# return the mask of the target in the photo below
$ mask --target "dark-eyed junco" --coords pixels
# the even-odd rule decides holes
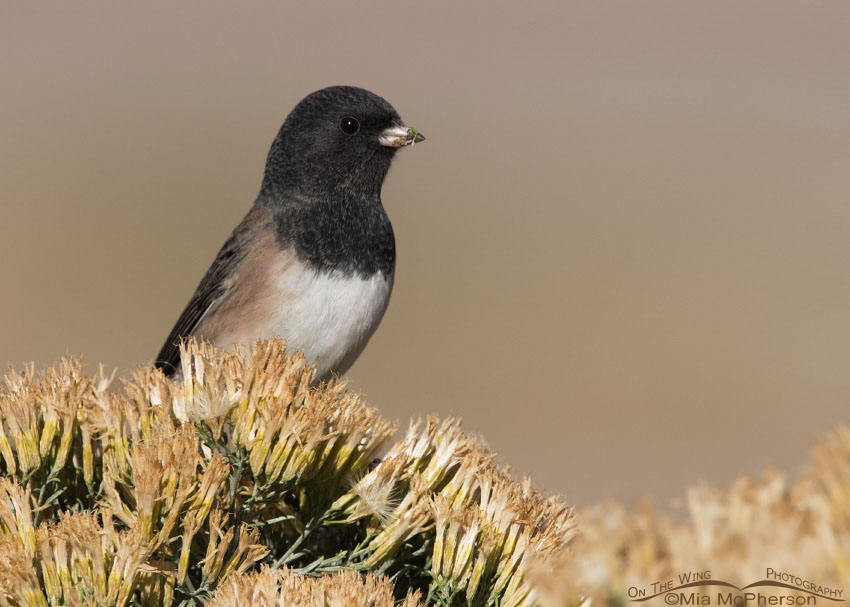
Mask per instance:
[[[179,342],[192,334],[223,347],[248,343],[277,334],[286,340],[290,348],[304,351],[308,360],[317,362],[317,378],[344,373],[360,354],[379,323],[387,306],[394,279],[395,245],[393,230],[380,198],[382,184],[397,149],[425,139],[414,129],[406,127],[389,102],[366,90],[346,85],[321,89],[302,100],[287,117],[269,150],[261,190],[248,214],[229,236],[169,335],[154,364],[172,376],[180,366]]]

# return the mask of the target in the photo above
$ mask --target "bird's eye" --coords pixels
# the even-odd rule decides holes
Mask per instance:
[[[340,121],[339,125],[342,132],[348,135],[353,135],[357,133],[360,128],[360,124],[358,120],[353,117],[349,116],[344,116]]]

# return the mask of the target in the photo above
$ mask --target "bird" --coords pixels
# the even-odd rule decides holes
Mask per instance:
[[[269,149],[260,190],[250,210],[225,241],[164,343],[154,363],[169,378],[180,374],[180,344],[192,336],[226,349],[238,344],[246,345],[277,335],[286,341],[288,349],[300,350],[315,365],[317,382],[345,374],[363,350],[387,310],[394,279],[396,251],[393,227],[381,201],[381,188],[397,150],[425,140],[419,130],[406,126],[391,104],[371,91],[352,86],[332,86],[313,92],[297,104],[284,121]]]

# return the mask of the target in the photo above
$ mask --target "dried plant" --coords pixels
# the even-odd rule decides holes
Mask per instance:
[[[375,607],[395,607],[392,583],[369,574],[362,576],[352,569],[318,578],[312,578],[295,574],[286,568],[275,571],[264,567],[261,572],[231,577],[209,603],[209,607],[345,607],[356,605]],[[421,607],[420,594],[413,593],[400,603],[398,607]]]
[[[120,392],[109,392],[110,378],[101,371],[94,377],[83,376],[79,360],[63,360],[58,367],[36,375],[32,367],[6,375],[0,407],[0,605],[371,605],[533,605],[537,596],[528,579],[533,554],[554,558],[563,552],[574,532],[572,513],[562,502],[532,490],[528,481],[515,483],[481,442],[463,433],[456,419],[414,421],[403,439],[391,445],[396,428],[336,381],[316,385],[314,369],[299,353],[288,353],[282,341],[276,340],[230,353],[191,340],[182,350],[182,373],[175,383],[149,367],[135,371]]]
[[[136,370],[117,393],[109,390],[112,379],[101,370],[93,378],[83,375],[81,362],[66,358],[54,369],[9,371],[0,390],[0,606],[248,605],[329,606],[337,605],[475,607],[623,605],[629,588],[687,571],[711,569],[715,576],[740,585],[757,579],[767,563],[839,588],[850,583],[850,429],[840,428],[813,449],[811,469],[792,483],[774,471],[757,480],[742,478],[725,488],[693,487],[685,498],[687,520],[677,522],[644,504],[632,511],[612,502],[580,509],[576,515],[559,499],[534,490],[527,478],[516,483],[481,441],[464,433],[455,419],[413,421],[402,439],[392,443],[396,428],[336,381],[316,385],[313,366],[276,340],[228,353],[192,340],[183,347],[181,377],[172,382],[150,367]]]
[[[768,567],[832,588],[846,588],[850,583],[850,429],[842,426],[812,448],[812,465],[792,484],[778,471],[768,471],[759,479],[742,477],[721,490],[702,485],[689,488],[685,501],[686,520],[678,522],[644,504],[631,511],[613,502],[578,510],[577,516],[578,532],[569,550],[553,559],[535,559],[531,577],[546,607],[606,605],[623,605],[628,599],[629,587],[644,587],[656,580],[677,579],[681,572],[711,570],[711,577],[741,586],[763,579]]]

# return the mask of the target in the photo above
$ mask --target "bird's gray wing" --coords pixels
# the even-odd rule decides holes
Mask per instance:
[[[170,333],[156,358],[154,365],[170,377],[174,375],[180,367],[180,344],[193,333],[204,316],[217,301],[227,294],[232,285],[232,278],[250,249],[250,244],[258,232],[270,223],[270,215],[267,210],[254,207],[230,235],[201,281]]]

